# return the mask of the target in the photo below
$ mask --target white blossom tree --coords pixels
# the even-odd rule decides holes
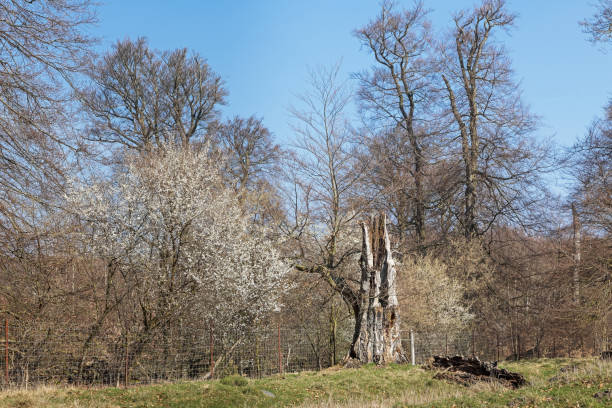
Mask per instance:
[[[85,225],[82,233],[87,251],[103,259],[107,263],[106,285],[107,298],[97,326],[91,328],[94,336],[103,324],[102,319],[116,309],[117,299],[134,303],[131,325],[136,337],[136,353],[140,344],[145,344],[153,333],[165,330],[183,316],[189,316],[189,322],[213,322],[220,332],[242,333],[277,306],[277,300],[285,288],[284,280],[287,270],[264,229],[249,222],[248,215],[243,214],[234,193],[224,187],[218,169],[218,159],[210,157],[208,151],[164,145],[162,149],[151,153],[133,153],[127,155],[124,166],[116,170],[110,181],[75,186],[68,198],[74,213],[78,215]],[[119,288],[125,296],[116,295]]]
[[[398,269],[401,278],[398,284],[400,306],[403,312],[402,317],[406,327],[415,328],[420,331],[428,331],[432,332],[439,331],[452,334],[466,328],[474,317],[469,308],[469,302],[465,301],[466,289],[459,279],[449,276],[449,266],[432,256],[418,256],[414,258],[405,259]],[[456,263],[456,259],[451,264]]]

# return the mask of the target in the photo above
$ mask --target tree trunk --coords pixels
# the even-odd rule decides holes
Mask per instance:
[[[423,168],[424,166],[421,148],[418,144],[415,137],[414,139],[413,148],[415,156],[415,169],[414,167],[415,175],[415,220],[415,225],[416,239],[419,247],[418,249],[420,253],[424,254],[425,234],[425,203],[423,181]]]
[[[331,302],[330,319],[329,324],[330,322],[330,366],[336,365],[336,361],[337,329],[337,317],[335,313],[334,303],[332,298]]]
[[[574,257],[573,280],[574,290],[573,299],[574,303],[578,303],[580,298],[580,274],[581,252],[581,227],[577,212],[576,210],[575,203],[572,203],[571,206],[572,213],[573,235]]]
[[[373,362],[377,364],[396,363],[405,362],[406,358],[401,345],[399,307],[396,294],[396,273],[390,247],[390,243],[386,226],[386,217],[382,215],[378,217],[373,217],[369,223],[362,222],[362,252],[360,262],[361,269],[360,306],[356,317],[355,332],[349,356],[365,363]]]

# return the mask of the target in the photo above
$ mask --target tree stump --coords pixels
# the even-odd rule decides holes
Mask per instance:
[[[400,314],[396,291],[396,270],[390,247],[390,243],[384,214],[377,217],[372,217],[370,221],[361,223],[362,233],[362,251],[360,261],[361,275],[360,294],[359,299],[360,303],[359,312],[356,318],[355,331],[349,357],[357,359],[364,363],[373,362],[377,364],[400,363],[407,361],[401,344],[400,329]]]

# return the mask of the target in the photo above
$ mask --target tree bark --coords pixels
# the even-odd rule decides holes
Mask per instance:
[[[373,362],[377,364],[396,363],[406,362],[406,358],[401,344],[400,331],[400,315],[396,292],[396,272],[390,248],[390,243],[386,226],[386,218],[383,214],[372,218],[369,223],[362,222],[362,252],[360,262],[361,271],[360,304],[359,311],[355,316],[356,320],[354,337],[349,356],[365,363]]]

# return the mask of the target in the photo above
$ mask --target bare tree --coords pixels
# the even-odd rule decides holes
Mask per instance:
[[[424,114],[431,101],[431,67],[427,52],[430,47],[430,27],[426,17],[427,13],[422,2],[418,2],[408,11],[394,11],[392,2],[386,0],[382,5],[380,15],[363,28],[356,30],[355,35],[373,55],[378,64],[369,71],[357,75],[361,85],[358,93],[363,111],[367,113],[376,124],[387,129],[386,135],[395,136],[386,140],[388,150],[396,153],[382,156],[392,161],[395,156],[394,165],[399,169],[405,169],[405,174],[394,181],[415,184],[401,188],[396,185],[399,194],[405,194],[408,205],[399,210],[413,213],[413,217],[403,214],[398,214],[398,222],[403,225],[409,217],[414,227],[417,244],[422,245],[425,239],[426,202],[425,191],[425,168],[427,161],[424,151]]]
[[[608,342],[612,293],[610,260],[610,236],[612,229],[612,103],[609,102],[604,111],[603,116],[595,120],[589,127],[585,136],[575,143],[567,153],[568,175],[572,180],[572,191],[570,196],[572,216],[572,236],[568,230],[568,243],[564,249],[569,262],[565,269],[573,281],[572,303],[566,306],[567,314],[572,315],[573,337],[581,340],[591,335],[600,341],[604,350]]]
[[[346,113],[352,95],[345,84],[339,81],[339,64],[329,69],[322,68],[311,72],[310,92],[300,96],[301,108],[291,108],[294,128],[297,134],[296,152],[288,158],[288,168],[294,175],[291,192],[286,194],[294,201],[287,220],[293,220],[293,225],[286,228],[291,237],[298,270],[311,273],[323,279],[342,299],[357,320],[360,312],[359,281],[354,262],[358,253],[357,221],[365,207],[361,201],[361,187],[367,160],[360,160],[355,153],[357,146],[354,131],[348,123]]]
[[[169,141],[178,142],[184,146],[195,140],[203,140],[206,133],[206,125],[216,117],[216,107],[223,103],[227,93],[220,78],[199,55],[188,53],[186,49],[163,52],[150,50],[144,37],[135,41],[127,40],[117,42],[111,51],[92,63],[88,71],[92,84],[79,92],[83,108],[92,123],[86,137],[94,141],[124,145],[131,149],[150,150],[155,146],[159,147]]]
[[[599,0],[597,6],[597,12],[589,19],[584,20],[580,22],[584,32],[590,36],[589,40],[594,43],[601,42],[612,42],[612,0]]]
[[[201,138],[203,128],[217,113],[215,109],[219,104],[223,104],[227,92],[222,86],[222,79],[211,70],[206,61],[196,54],[189,54],[186,49],[179,49],[172,51],[164,52],[161,57],[162,61],[162,69],[160,73],[162,81],[162,91],[169,109],[170,127],[168,131],[176,137],[184,148],[193,138]]]
[[[280,158],[280,147],[273,142],[271,132],[263,125],[262,120],[251,116],[245,119],[236,116],[218,126],[215,130],[215,140],[229,157],[227,170],[235,191],[241,193],[254,188],[258,179],[263,178],[271,172]]]
[[[84,30],[96,20],[94,3],[88,0],[46,0],[34,1],[8,0],[0,2],[0,261],[1,297],[4,301],[3,309],[14,316],[37,325],[46,320],[76,320],[76,314],[58,305],[62,301],[77,298],[87,291],[84,280],[77,280],[88,268],[63,234],[73,226],[56,216],[55,207],[60,203],[72,154],[78,150],[78,142],[72,129],[71,102],[70,94],[75,76],[83,67],[93,41]]]
[[[607,234],[612,234],[612,102],[610,102],[603,118],[594,121],[584,138],[575,144],[568,153],[568,161],[570,165],[570,175],[576,180],[575,189],[573,195],[582,223],[593,232]]]
[[[547,147],[529,136],[536,126],[536,120],[522,104],[518,85],[514,80],[510,62],[502,45],[495,42],[494,36],[497,31],[505,30],[512,26],[516,16],[506,11],[505,0],[486,0],[472,11],[463,11],[456,14],[451,39],[441,47],[441,73],[448,104],[460,142],[459,155],[463,169],[463,196],[460,220],[465,236],[470,237],[480,235],[501,219],[523,226],[529,226],[528,211],[546,190],[539,183],[541,172],[552,169]]]
[[[226,158],[225,175],[229,183],[237,194],[242,205],[261,222],[267,223],[272,222],[278,223],[282,213],[276,176],[280,168],[280,164],[283,154],[279,145],[274,143],[271,133],[264,125],[262,120],[252,116],[246,119],[237,116],[214,127],[212,131],[214,142]]]
[[[387,363],[405,361],[399,335],[399,307],[395,290],[395,270],[385,216],[373,219],[371,223],[362,223],[361,278],[356,278],[353,267],[349,261],[355,261],[358,242],[355,238],[358,233],[355,228],[356,220],[367,208],[367,202],[360,198],[363,173],[368,165],[368,159],[357,155],[352,137],[353,131],[346,123],[345,110],[350,99],[350,95],[344,86],[337,83],[339,64],[329,70],[322,69],[313,73],[311,79],[312,93],[302,96],[304,110],[292,109],[293,115],[297,122],[295,128],[300,137],[298,147],[302,154],[297,160],[297,173],[301,174],[308,187],[308,194],[302,195],[310,200],[310,221],[302,238],[300,255],[296,269],[320,275],[343,300],[355,318],[354,333],[348,357],[355,358],[365,362]]]
[[[49,200],[51,195],[62,182],[66,155],[66,150],[76,150],[76,144],[69,130],[69,92],[73,75],[81,69],[92,41],[81,29],[95,20],[93,5],[89,0],[26,1],[10,0],[0,3],[0,197],[0,225],[10,230],[30,229],[32,220],[19,214],[21,209]]]
[[[347,107],[352,96],[345,84],[339,82],[338,76],[340,65],[311,72],[311,91],[299,97],[303,108],[291,108],[294,128],[298,136],[296,145],[297,153],[292,160],[296,174],[301,178],[303,188],[309,189],[310,224],[322,232],[313,235],[316,257],[310,260],[315,264],[323,265],[330,271],[340,267],[356,250],[348,231],[354,229],[354,221],[359,215],[362,209],[357,203],[359,186],[366,164],[358,160],[354,151],[357,147],[354,131],[348,124],[346,114]]]

